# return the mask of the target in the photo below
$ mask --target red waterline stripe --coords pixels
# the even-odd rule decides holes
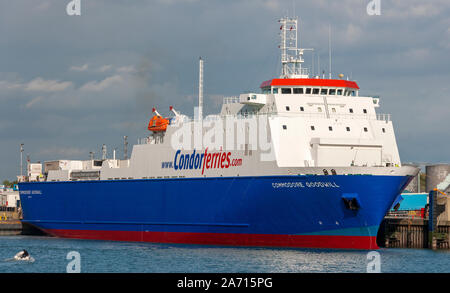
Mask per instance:
[[[286,247],[317,248],[365,249],[378,249],[375,236],[346,236],[324,235],[283,235],[265,234],[199,233],[171,232],[151,232],[129,231],[83,230],[48,229],[44,231],[53,236],[68,238],[138,242],[170,243],[191,244],[216,245],[247,246]]]

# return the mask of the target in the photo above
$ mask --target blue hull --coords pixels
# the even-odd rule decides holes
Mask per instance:
[[[287,175],[285,176],[195,178],[60,182],[19,183],[24,218],[23,221],[54,235],[63,237],[136,241],[239,245],[350,248],[377,249],[375,240],[380,223],[396,198],[411,180],[410,176],[332,175]],[[356,198],[358,206],[356,210],[349,209],[344,198]]]

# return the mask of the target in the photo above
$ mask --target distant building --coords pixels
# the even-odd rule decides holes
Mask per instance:
[[[19,206],[20,206],[20,200],[19,191],[12,188],[8,188],[2,185],[1,184],[0,193],[0,206],[2,207],[15,208]]]

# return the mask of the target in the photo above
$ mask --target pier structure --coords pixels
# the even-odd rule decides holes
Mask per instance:
[[[450,197],[445,193],[437,189],[435,189],[429,192],[427,207],[414,211],[393,211],[388,213],[382,223],[378,235],[378,245],[382,247],[399,248],[419,248],[442,249],[450,249]]]

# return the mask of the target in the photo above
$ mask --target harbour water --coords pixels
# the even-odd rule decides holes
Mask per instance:
[[[368,251],[348,250],[314,249],[247,248],[191,245],[180,245],[84,240],[63,239],[50,237],[26,236],[1,236],[0,241],[0,273],[65,273],[72,258],[67,259],[68,254],[73,251],[78,252],[80,257],[80,272],[85,273],[226,273],[297,273],[301,272],[366,273],[369,262]],[[376,250],[380,256],[380,273],[450,273],[450,250],[433,251],[428,249],[396,249],[392,248]],[[25,248],[35,260],[33,262],[11,260],[17,252]]]

